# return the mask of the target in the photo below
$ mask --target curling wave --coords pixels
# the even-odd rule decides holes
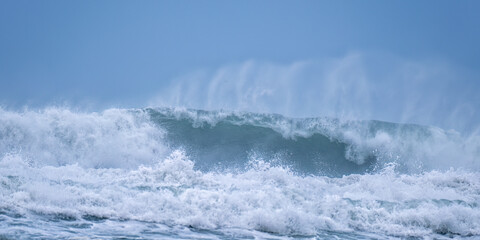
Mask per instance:
[[[478,136],[466,137],[452,131],[446,131],[434,127],[373,121],[357,121],[326,118],[289,118],[282,115],[164,108],[130,109],[111,109],[98,113],[79,113],[66,109],[51,108],[38,111],[15,112],[0,109],[0,237],[10,239],[87,237],[92,238],[268,238],[287,237],[351,238],[420,237],[446,238],[458,236],[475,238],[480,236],[480,185]]]

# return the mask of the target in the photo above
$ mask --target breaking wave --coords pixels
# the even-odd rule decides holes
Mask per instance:
[[[44,110],[15,112],[0,109],[0,236],[7,238],[68,238],[74,236],[93,238],[118,234],[132,238],[136,236],[158,238],[158,234],[188,238],[305,237],[378,238],[389,237],[480,237],[480,138],[474,135],[467,137],[453,131],[446,131],[435,127],[374,121],[348,120],[329,118],[289,118],[280,115],[223,111],[207,111],[175,108],[109,109],[99,113],[80,113],[68,109],[48,108]],[[126,221],[131,228],[122,227]]]

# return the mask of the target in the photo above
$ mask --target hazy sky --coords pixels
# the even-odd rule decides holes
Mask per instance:
[[[303,112],[288,110],[282,111],[278,106],[279,93],[288,94],[290,109],[304,101],[313,101],[317,95],[335,97],[339,91],[346,95],[353,90],[354,102],[365,102],[371,114],[364,116],[389,120],[398,116],[382,114],[390,110],[381,99],[395,94],[395,88],[400,90],[398,101],[389,97],[390,104],[401,101],[403,116],[410,114],[411,98],[405,97],[412,84],[419,87],[414,94],[427,96],[431,103],[421,107],[427,109],[433,104],[430,95],[435,96],[435,101],[444,101],[450,113],[458,110],[454,105],[466,105],[471,116],[478,117],[479,98],[475,92],[479,91],[480,47],[480,1],[239,1],[33,1],[5,0],[0,2],[0,103],[7,107],[38,106],[67,102],[73,104],[91,104],[135,107],[174,99],[181,105],[181,99],[189,98],[177,85],[197,81],[197,89],[188,91],[197,97],[206,91],[210,100],[191,106],[216,108],[211,103],[214,99],[221,100],[218,88],[212,82],[230,81],[233,87],[239,78],[245,83],[256,86],[261,80],[263,89],[236,86],[237,102],[218,107],[248,109],[244,104],[255,104],[253,92],[277,95],[269,101],[277,104],[272,111],[296,115],[317,115],[328,114],[350,104],[335,99],[336,109],[311,108]],[[260,76],[280,78],[290,74],[283,87],[296,90],[277,89],[276,79],[258,80]],[[300,91],[313,90],[307,100]],[[366,90],[356,92],[359,82]],[[444,88],[431,87],[439,81]],[[163,97],[174,91],[181,95]],[[360,74],[360,80],[356,80],[353,74]],[[260,104],[268,110],[267,101]],[[364,99],[363,93],[371,95]],[[334,81],[336,90],[331,90]],[[322,104],[333,103],[322,100]],[[419,98],[416,103],[426,100]]]

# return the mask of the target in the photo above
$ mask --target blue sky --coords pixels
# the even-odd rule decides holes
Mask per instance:
[[[171,94],[181,81],[184,86],[197,81],[197,97],[211,85],[214,77],[227,68],[237,74],[229,78],[234,86],[243,65],[256,65],[246,72],[251,76],[244,81],[251,85],[258,85],[259,74],[270,71],[267,75],[277,77],[300,64],[302,73],[295,72],[285,87],[299,89],[295,92],[275,89],[277,96],[259,104],[250,99],[242,104],[230,101],[231,105],[196,104],[191,106],[203,108],[216,107],[247,110],[272,111],[293,115],[333,115],[339,111],[344,112],[354,107],[347,101],[329,109],[313,107],[302,111],[284,110],[278,106],[279,92],[291,95],[289,104],[300,105],[304,100],[321,101],[315,98],[302,99],[302,90],[317,87],[310,95],[336,95],[324,84],[317,84],[333,74],[327,67],[340,66],[345,61],[352,61],[344,74],[337,73],[331,81],[342,82],[353,92],[360,81],[368,82],[369,94],[368,106],[360,109],[372,113],[361,117],[439,124],[432,120],[442,115],[432,113],[426,121],[420,117],[402,118],[411,105],[398,103],[411,101],[407,93],[412,91],[408,86],[418,84],[417,95],[425,95],[426,99],[418,99],[416,104],[433,99],[448,102],[434,107],[451,115],[458,110],[458,105],[469,105],[464,110],[478,121],[479,112],[475,110],[480,101],[475,90],[479,90],[480,48],[480,1],[224,1],[0,1],[0,102],[4,107],[41,106],[66,102],[74,105],[90,104],[102,106],[141,107],[150,104],[173,104],[167,99],[176,99],[175,104],[187,105],[188,95],[163,97]],[[387,100],[391,105],[401,108],[403,115],[385,114],[390,110],[381,99],[392,95],[378,92],[392,92],[392,88],[399,88],[401,98]],[[254,90],[244,86],[237,99],[245,99]],[[268,86],[276,86],[275,79],[263,80],[264,94],[269,92]],[[352,102],[363,102],[361,92],[354,92]],[[262,105],[265,109],[241,107],[245,104]],[[353,74],[360,74],[362,80],[356,80]],[[433,87],[439,81],[444,88]],[[420,107],[427,110],[433,103]],[[333,103],[325,100],[322,104]]]

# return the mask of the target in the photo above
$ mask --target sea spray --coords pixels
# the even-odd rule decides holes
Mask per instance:
[[[164,156],[165,149],[162,143],[163,130],[154,126],[150,121],[148,116],[143,111],[137,110],[110,109],[99,113],[84,113],[74,112],[67,109],[48,108],[40,111],[9,112],[0,109],[0,154],[16,153],[21,155],[33,164],[56,166],[77,163],[86,167],[136,167],[140,164],[145,164],[153,161],[159,156]]]

